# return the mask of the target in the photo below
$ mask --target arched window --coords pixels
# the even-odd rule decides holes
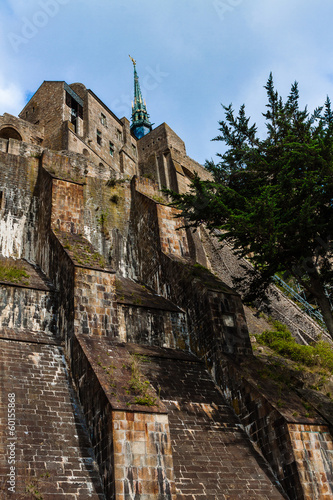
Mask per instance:
[[[0,138],[7,139],[14,139],[18,141],[22,141],[22,138],[18,131],[12,127],[5,127],[0,130]]]

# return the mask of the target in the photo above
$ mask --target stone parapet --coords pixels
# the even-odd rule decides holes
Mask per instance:
[[[5,135],[7,140],[10,137],[15,137],[28,145],[28,144],[32,146],[39,145],[42,143],[44,136],[44,129],[40,124],[30,123],[27,121],[7,113],[2,114],[4,115],[0,115],[0,137],[4,137]]]
[[[242,498],[266,500],[282,500],[283,496],[281,489],[264,459],[255,451],[236,417],[207,372],[204,363],[192,354],[170,349],[152,348],[139,345],[128,345],[128,350],[142,358],[140,366],[145,376],[156,389],[160,386],[160,399],[167,408],[173,458],[174,475],[177,499],[207,499]]]
[[[236,353],[252,353],[242,303],[239,295],[217,278],[204,267],[193,262],[188,255],[189,251],[187,235],[184,229],[177,230],[182,224],[181,220],[173,217],[178,213],[174,208],[161,205],[152,199],[132,189],[133,203],[131,224],[133,228],[129,240],[132,246],[131,254],[135,275],[141,282],[145,283],[158,293],[171,301],[186,312],[191,349],[199,355],[212,359],[218,358],[219,352]]]

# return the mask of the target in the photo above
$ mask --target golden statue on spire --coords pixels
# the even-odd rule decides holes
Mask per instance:
[[[133,58],[129,55],[130,58],[134,65],[135,67],[136,63],[136,62],[134,58]]]

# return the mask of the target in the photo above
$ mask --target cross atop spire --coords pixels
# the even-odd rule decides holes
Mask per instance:
[[[152,129],[152,125],[149,120],[149,115],[146,108],[146,104],[142,97],[141,88],[140,89],[139,78],[136,69],[136,60],[129,56],[133,63],[134,69],[134,103],[132,103],[132,120],[131,129],[135,136],[139,139],[150,132]]]

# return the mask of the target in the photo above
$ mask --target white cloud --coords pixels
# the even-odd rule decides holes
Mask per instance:
[[[19,113],[24,106],[24,94],[21,88],[13,83],[5,84],[0,79],[0,114],[3,114],[5,112],[15,115]]]

